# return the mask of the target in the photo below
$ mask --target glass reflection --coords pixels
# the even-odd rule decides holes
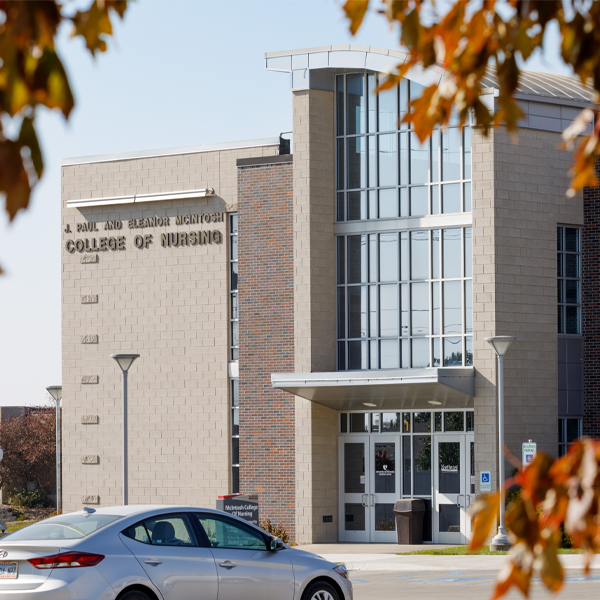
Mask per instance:
[[[412,338],[412,368],[425,368],[429,367],[429,338]]]
[[[336,118],[337,116],[336,125],[336,135],[340,136],[344,134],[344,78],[341,74],[336,77]]]
[[[428,231],[415,231],[411,233],[411,274],[413,280],[427,279],[429,275],[429,254],[428,250],[429,238]]]
[[[369,187],[377,187],[378,182],[377,175],[377,146],[376,144],[377,140],[377,136],[370,136],[367,138],[368,146],[368,160],[369,164],[368,169]],[[376,215],[372,215],[371,218],[376,218]]]
[[[472,277],[473,271],[472,243],[472,228],[465,228],[465,252],[464,267],[465,277]]]
[[[430,496],[432,488],[431,479],[431,436],[424,436],[414,435],[413,440],[414,466],[414,495],[419,496],[419,495]]]
[[[428,188],[424,186],[410,187],[410,212],[411,216],[423,216],[429,214],[428,197]]]
[[[431,433],[431,412],[419,412],[413,414],[413,429],[414,433]]]
[[[396,134],[389,134],[387,135],[380,135],[378,140],[379,150],[378,154],[379,160],[379,186],[390,186],[397,185],[397,174],[398,170],[397,163],[397,139]]]
[[[452,128],[442,132],[442,177],[443,181],[455,181],[460,179],[460,141],[461,133],[459,128]]]
[[[465,283],[465,333],[473,333],[473,299],[472,284],[472,280],[466,280]]]
[[[350,341],[348,344],[348,370],[365,370],[367,367],[367,347],[366,342],[356,341]]]
[[[462,366],[462,338],[458,337],[448,337],[444,339],[444,367],[458,367]]]
[[[362,137],[348,138],[348,162],[347,167],[348,189],[366,188],[367,184],[366,171],[366,138]]]
[[[377,296],[377,286],[369,286],[369,337],[377,337],[378,333],[378,329],[377,325],[378,321],[377,316],[377,309],[378,305]]]
[[[411,286],[411,308],[412,330],[412,335],[429,335],[429,283],[413,283]],[[414,349],[413,351],[413,364],[414,362]]]
[[[429,164],[429,141],[425,141],[422,145],[415,133],[410,133],[410,171],[411,175],[410,184],[423,184],[428,182]]]
[[[348,221],[357,220],[363,220],[367,218],[366,205],[366,192],[362,191],[353,191],[347,193],[348,201]]]
[[[367,235],[348,236],[348,283],[355,283],[366,282],[367,274]]]
[[[442,186],[443,209],[442,213],[456,213],[461,212],[460,184],[448,184]]]
[[[375,132],[377,129],[377,95],[375,92],[376,83],[374,74],[368,74],[367,77],[368,101],[368,132]]]
[[[443,329],[445,334],[451,334],[462,333],[461,287],[462,285],[460,281],[443,281],[443,311],[444,327]]]
[[[378,243],[377,244],[378,239],[377,234],[369,234],[369,282],[374,282],[378,281],[379,268],[378,267],[378,253],[377,249]]]
[[[380,281],[398,281],[398,237],[396,233],[380,234],[379,255],[379,261]]]
[[[406,496],[411,495],[411,483],[412,479],[411,466],[411,436],[402,436],[402,461],[403,465],[402,488],[402,494]]]
[[[398,203],[397,188],[385,189],[379,191],[379,218],[394,218],[398,216]]]
[[[367,297],[367,288],[363,286],[354,286],[348,288],[348,338],[355,338],[366,337]]]
[[[396,466],[395,443],[374,443],[375,493],[395,493],[396,488],[395,481]]]
[[[398,336],[398,286],[394,284],[392,285],[380,285],[380,333],[381,337],[385,337]]]
[[[399,413],[383,413],[382,418],[382,433],[393,432],[400,432],[401,414]]]
[[[457,278],[461,277],[461,229],[443,229],[443,278]]]
[[[399,369],[399,353],[398,340],[394,339],[392,340],[381,340],[380,345],[380,353],[381,369]]]
[[[353,74],[347,76],[347,84],[348,88],[347,101],[347,107],[348,125],[347,134],[356,134],[365,133],[366,125],[365,121],[366,114],[364,82],[364,74]]]
[[[398,126],[397,105],[397,88],[394,88],[380,92],[378,97],[379,103],[379,131],[392,131],[397,130]]]

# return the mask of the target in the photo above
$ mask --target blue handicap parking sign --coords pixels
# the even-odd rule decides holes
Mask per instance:
[[[479,486],[481,492],[491,492],[491,471],[480,471],[480,477]]]

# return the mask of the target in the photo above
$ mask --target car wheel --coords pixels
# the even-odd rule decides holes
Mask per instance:
[[[125,593],[121,596],[120,595],[119,600],[151,600],[150,596],[143,592],[139,590],[132,590]]]
[[[309,585],[302,597],[302,600],[340,600],[338,593],[332,585],[326,582],[318,581],[316,583]]]

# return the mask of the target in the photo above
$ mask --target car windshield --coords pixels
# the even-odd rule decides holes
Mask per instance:
[[[118,515],[96,514],[93,513],[88,515],[63,515],[44,520],[25,527],[12,533],[5,537],[6,540],[14,541],[25,540],[51,540],[80,539],[123,517]]]

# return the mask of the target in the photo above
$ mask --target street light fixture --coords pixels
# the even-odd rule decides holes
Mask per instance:
[[[492,539],[491,550],[506,550],[511,546],[506,532],[504,503],[505,491],[505,474],[503,450],[504,446],[504,356],[512,342],[516,340],[516,336],[497,336],[484,338],[494,349],[498,357],[498,412],[499,458],[499,476],[500,498],[499,523],[497,535]]]
[[[61,512],[62,508],[61,472],[61,430],[60,407],[60,401],[62,397],[62,386],[49,386],[46,389],[54,399],[56,403],[56,508],[57,512]]]
[[[117,362],[121,369],[123,374],[123,460],[123,505],[128,505],[128,474],[127,431],[127,377],[128,371],[132,364],[141,355],[137,354],[112,354],[111,357]]]

